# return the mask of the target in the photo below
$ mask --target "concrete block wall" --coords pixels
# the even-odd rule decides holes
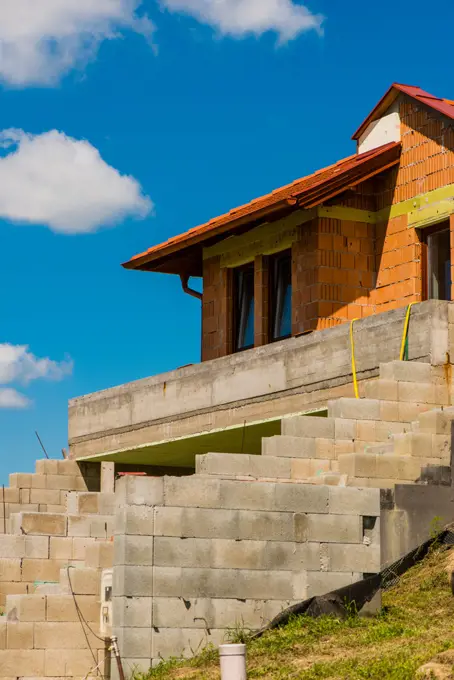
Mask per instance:
[[[69,588],[67,569],[62,570],[62,584],[59,592],[53,594],[45,592],[45,587],[41,586],[34,594],[8,595],[6,603],[5,614],[0,620],[0,668],[1,677],[15,677],[66,678],[85,677],[89,671],[99,665],[99,670],[95,670],[92,675],[96,676],[103,672],[106,656],[105,643],[96,637],[99,633],[99,572],[95,569],[81,569],[70,569],[70,575],[73,594]],[[82,625],[76,608],[74,598],[87,625]]]
[[[76,462],[72,461],[37,460],[36,473],[10,475],[10,489],[5,489],[5,497],[20,502],[8,504],[7,532],[0,535],[0,662],[0,677],[53,678],[82,678],[99,665],[92,675],[105,674],[107,659],[104,640],[98,640],[100,617],[100,583],[102,570],[113,566],[113,532],[114,494],[89,492],[85,489],[99,486],[99,471],[88,469],[91,480],[84,479]],[[81,623],[74,599],[88,624]]]
[[[128,668],[136,666],[145,670],[163,658],[182,654],[189,655],[208,642],[219,643],[224,637],[227,629],[237,624],[256,629],[290,604],[361,579],[363,574],[380,570],[379,518],[380,512],[379,491],[300,484],[219,479],[195,475],[191,477],[133,478],[120,480],[117,487],[117,508],[115,520],[113,610],[114,629]]]
[[[424,414],[435,413],[442,408],[445,420],[450,413],[452,387],[450,365],[435,366],[425,363],[395,361],[380,365],[380,378],[366,384],[363,399],[344,398],[328,401],[328,417],[300,416],[283,418],[281,428],[282,435],[262,439],[262,456],[213,453],[197,456],[196,469],[198,474],[235,479],[278,479],[296,483],[304,481],[314,483],[360,486],[391,487],[400,482],[413,482],[419,479],[422,468],[428,465],[442,465],[450,462],[450,431],[441,433],[430,427],[431,419]],[[426,424],[424,433],[419,431],[419,417]]]
[[[9,487],[0,488],[0,534],[11,532],[10,519],[13,514],[20,512],[38,512],[59,513],[66,512],[67,494],[73,491],[85,491],[92,486],[89,481],[95,481],[96,470],[90,469],[84,470],[85,477],[76,461],[45,459],[36,461],[36,472],[30,474],[14,473],[9,476]]]

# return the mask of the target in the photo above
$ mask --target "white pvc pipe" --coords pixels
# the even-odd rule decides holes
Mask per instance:
[[[226,644],[219,647],[221,675],[221,680],[246,680],[246,644]]]

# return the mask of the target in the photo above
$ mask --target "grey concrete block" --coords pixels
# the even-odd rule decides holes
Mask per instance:
[[[21,558],[25,556],[25,536],[11,535],[5,534],[7,535],[0,535],[0,556],[3,558]]]
[[[380,364],[380,378],[387,380],[420,383],[431,383],[431,366],[429,363],[425,363],[414,361],[409,362],[405,361],[394,361]]]
[[[164,483],[163,505],[170,506],[215,508],[220,507],[220,490],[221,480],[201,477],[196,475],[187,477],[163,477]]]
[[[83,516],[75,514],[77,515],[68,515],[68,536],[90,537],[91,520],[90,516]]]
[[[404,402],[409,402],[427,404],[435,404],[435,385],[431,384],[425,384],[413,382],[398,382],[398,400]]]
[[[294,540],[293,513],[248,511],[217,510],[188,508],[156,508],[155,515],[155,536],[166,536],[212,538],[222,537],[229,539],[275,540],[279,541]]]
[[[122,655],[126,658],[136,657],[139,658],[150,658],[152,649],[152,634],[153,632],[151,627],[140,627],[134,628],[130,627],[126,627],[122,629],[115,627],[115,633],[117,634],[119,647],[122,651]]]
[[[320,566],[320,545],[316,543],[303,543],[264,541],[229,541],[219,539],[213,541],[211,566],[215,568],[240,569],[259,569],[271,571],[298,571],[302,569],[309,570],[318,570]]]
[[[135,674],[141,673],[145,676],[149,673],[151,667],[155,667],[161,663],[162,659],[157,659],[154,666],[153,659],[143,658],[135,658],[129,657],[122,660],[125,672],[127,673],[127,677],[131,677]],[[119,680],[118,671],[114,663],[111,667],[111,680]]]
[[[117,481],[116,488],[116,498],[118,505],[140,505],[151,506],[162,505],[164,500],[164,478],[160,477],[130,477],[126,476]]]
[[[338,572],[373,573],[377,573],[381,570],[380,551],[380,545],[352,545],[330,544],[327,546],[329,565],[329,571]]]
[[[42,559],[46,559],[50,557],[49,548],[50,541],[50,537],[46,536],[25,536],[25,557],[30,558]]]
[[[117,534],[114,538],[114,565],[121,565],[153,566],[153,536],[124,536]]]
[[[9,486],[13,488],[31,488],[32,484],[31,479],[31,474],[18,473],[14,473],[9,475]]]
[[[43,595],[28,594],[24,595],[7,595],[5,610],[4,612],[8,621],[29,622],[42,621],[46,620],[46,599]]]
[[[114,521],[114,534],[139,535],[153,535],[154,527],[154,508],[145,506],[125,506],[117,508]]]
[[[349,487],[330,487],[329,492],[329,514],[339,514],[375,516],[380,516],[380,493],[378,489],[360,489]]]
[[[219,507],[227,509],[273,511],[277,507],[275,504],[275,483],[252,481],[240,481],[220,480]]]
[[[313,596],[324,595],[347,585],[354,583],[362,578],[362,574],[350,572],[304,572],[300,575],[294,575],[294,599],[302,600]]]
[[[450,462],[451,452],[451,435],[436,434],[432,434],[432,458],[439,458],[448,464]]]
[[[362,477],[366,478],[377,477],[377,455],[368,453],[355,453],[351,454],[344,454],[340,455],[338,460],[339,464],[339,470],[341,474],[346,474],[350,477]]]
[[[159,632],[153,631],[153,660],[157,661],[168,658],[172,656],[181,657],[191,657],[200,652],[209,645],[216,647],[224,641],[225,634],[225,630],[210,629],[208,630],[176,628],[160,628]]]
[[[159,628],[196,628],[200,629],[211,628],[215,626],[214,605],[219,600],[208,598],[200,598],[186,599],[179,597],[153,597],[153,608],[152,625]],[[220,600],[228,607],[230,602],[240,602],[236,600],[224,600]],[[231,618],[229,626],[236,619]]]
[[[294,519],[296,540],[302,542],[307,541],[311,541],[323,543],[361,543],[363,538],[362,529],[362,517],[359,515],[325,515],[301,514],[295,514]]]
[[[398,401],[398,382],[394,380],[377,379],[379,380],[373,380],[365,384],[365,397],[369,399],[377,399],[391,401]]]
[[[329,418],[314,416],[293,416],[291,417],[283,418],[281,424],[281,434],[284,435],[309,438],[334,438],[335,434],[334,418]]]
[[[225,474],[232,475],[247,475],[249,472],[249,454],[207,453],[202,455],[196,455],[195,470],[196,474],[200,474],[221,475]]]
[[[30,494],[30,503],[47,504],[56,505],[60,504],[60,490],[44,489],[31,489]]]
[[[344,418],[336,418],[334,422],[335,422],[335,440],[353,440],[356,436],[356,420]]]
[[[419,423],[419,431],[423,433],[438,434],[445,434],[450,435],[451,431],[451,424],[454,419],[454,408],[450,406],[450,408],[430,410],[420,414],[418,419]]]
[[[257,455],[209,453],[201,456],[196,456],[196,473],[224,476],[222,475],[251,476],[257,478],[283,478],[290,479],[290,461],[284,458]]]
[[[119,597],[123,596],[128,597],[151,597],[153,592],[153,567],[149,566],[118,566],[114,565],[113,574],[113,593],[114,597]]]
[[[318,513],[328,513],[328,501],[329,487],[318,486],[307,484],[278,484],[276,486],[276,509],[282,511],[303,513],[307,512]]]
[[[51,474],[58,475],[58,460],[48,459],[43,459],[41,460],[37,460],[35,464],[35,469],[37,474],[44,474],[46,475]]]
[[[357,399],[344,397],[333,401],[328,401],[328,409],[329,413],[332,418],[342,418],[358,420],[380,420],[380,401],[372,399]]]
[[[331,472],[331,466],[334,461],[317,459],[291,459],[291,475],[292,479],[306,481],[315,477],[319,477],[327,473]]]
[[[0,582],[17,582],[22,580],[22,560],[19,558],[4,558],[0,557]]]
[[[215,541],[205,538],[158,537],[154,538],[154,566],[202,567],[209,568],[212,564],[212,551]]]
[[[375,422],[375,430],[376,442],[391,443],[395,434],[401,434],[410,430],[407,424],[398,422],[393,422],[383,421],[381,422]]]
[[[67,531],[67,520],[66,516],[60,514],[23,512],[15,515],[13,522],[14,528],[13,533],[32,535],[65,536]]]
[[[272,437],[266,437],[262,439],[262,455],[265,457],[269,456],[276,457],[280,456],[290,458],[316,458],[316,440],[313,438],[308,438],[295,436],[281,435],[277,435]]]
[[[124,565],[153,566],[153,544],[154,538],[151,536],[141,536],[119,535],[114,535],[114,564],[117,566]]]
[[[382,478],[394,478],[398,480],[416,481],[419,477],[421,472],[421,461],[408,456],[399,456],[392,454],[383,454],[376,457],[377,462],[376,467],[376,476]]]
[[[166,598],[156,597],[153,601],[153,626],[160,628],[196,628],[200,629],[211,628],[223,629],[232,628],[237,624],[250,629],[259,629],[284,609],[292,605],[293,600],[251,600],[195,598],[185,600],[181,598]]]
[[[251,570],[178,568],[166,567],[154,567],[154,577],[153,590],[154,596],[184,597],[185,599],[193,597],[212,598],[266,599],[292,599],[292,581],[287,572],[279,571]]]
[[[105,540],[109,540],[113,536],[114,524],[114,516],[94,516],[90,518],[90,536],[96,538],[100,538]]]
[[[402,455],[413,456],[421,458],[432,458],[432,435],[428,433],[416,432],[409,432],[409,433],[398,435],[400,434],[395,435],[393,439],[394,443],[394,450],[396,455]]]
[[[151,628],[152,622],[153,598],[144,596],[138,597],[128,597],[120,596],[118,597],[113,597],[112,604],[112,616],[114,627]]]

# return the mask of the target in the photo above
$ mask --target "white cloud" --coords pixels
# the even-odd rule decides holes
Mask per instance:
[[[221,34],[241,37],[247,34],[260,35],[268,31],[273,31],[279,34],[280,41],[284,42],[294,38],[301,33],[313,29],[320,31],[323,20],[322,16],[311,13],[308,8],[291,0],[161,0],[162,5],[172,11],[188,14],[220,31]]]
[[[24,395],[12,388],[0,388],[0,409],[20,409],[27,408],[30,403],[29,399]]]
[[[25,408],[30,404],[29,399],[14,388],[4,386],[16,383],[27,385],[32,381],[39,379],[58,381],[71,374],[73,367],[73,362],[68,359],[61,362],[57,362],[48,358],[40,358],[31,353],[27,345],[14,345],[7,343],[0,343],[0,408]]]
[[[33,84],[55,84],[61,76],[72,68],[82,65],[96,54],[96,50],[100,42],[105,39],[118,38],[122,30],[129,29],[150,36],[154,28],[150,20],[145,16],[139,17],[137,10],[143,0],[0,0],[0,80],[18,86]]]
[[[54,130],[36,136],[28,134],[21,130],[6,130],[0,133],[0,146],[8,150],[7,154],[0,158],[0,218],[23,223],[41,224],[49,226],[53,231],[67,233],[93,232],[101,227],[117,223],[128,216],[145,217],[152,209],[153,205],[150,199],[143,195],[139,183],[132,177],[122,175],[102,159],[97,149],[88,142],[74,139]]]
[[[13,345],[8,343],[0,344],[0,385],[9,384],[15,382],[26,384],[33,380],[41,378],[52,380],[59,380],[72,372],[73,365],[70,360],[59,362],[54,361],[48,358],[39,358],[30,352],[27,345]]]

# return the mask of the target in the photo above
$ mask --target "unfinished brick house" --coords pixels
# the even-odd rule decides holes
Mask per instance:
[[[146,669],[171,655],[187,654],[207,643],[218,644],[235,622],[256,629],[290,604],[357,581],[395,560],[430,536],[434,516],[454,521],[451,463],[453,404],[454,305],[451,301],[451,232],[454,228],[454,102],[434,97],[418,88],[394,84],[355,133],[356,154],[159,245],[125,263],[126,268],[180,275],[184,291],[202,299],[202,363],[73,399],[69,405],[69,461],[38,461],[36,474],[12,476],[3,500],[4,535],[0,535],[0,603],[6,615],[0,619],[0,678],[71,678],[110,673],[101,637],[115,631],[126,669]],[[190,277],[203,277],[203,295],[190,288]],[[81,610],[91,627],[86,638]]]
[[[434,97],[416,87],[394,84],[353,135],[357,145],[356,154],[266,195],[138,255],[124,265],[128,268],[178,274],[185,284],[190,276],[203,277],[203,319],[202,360],[217,358],[247,348],[260,346],[276,340],[326,328],[427,299],[451,299],[449,224],[454,180],[454,102]]]

